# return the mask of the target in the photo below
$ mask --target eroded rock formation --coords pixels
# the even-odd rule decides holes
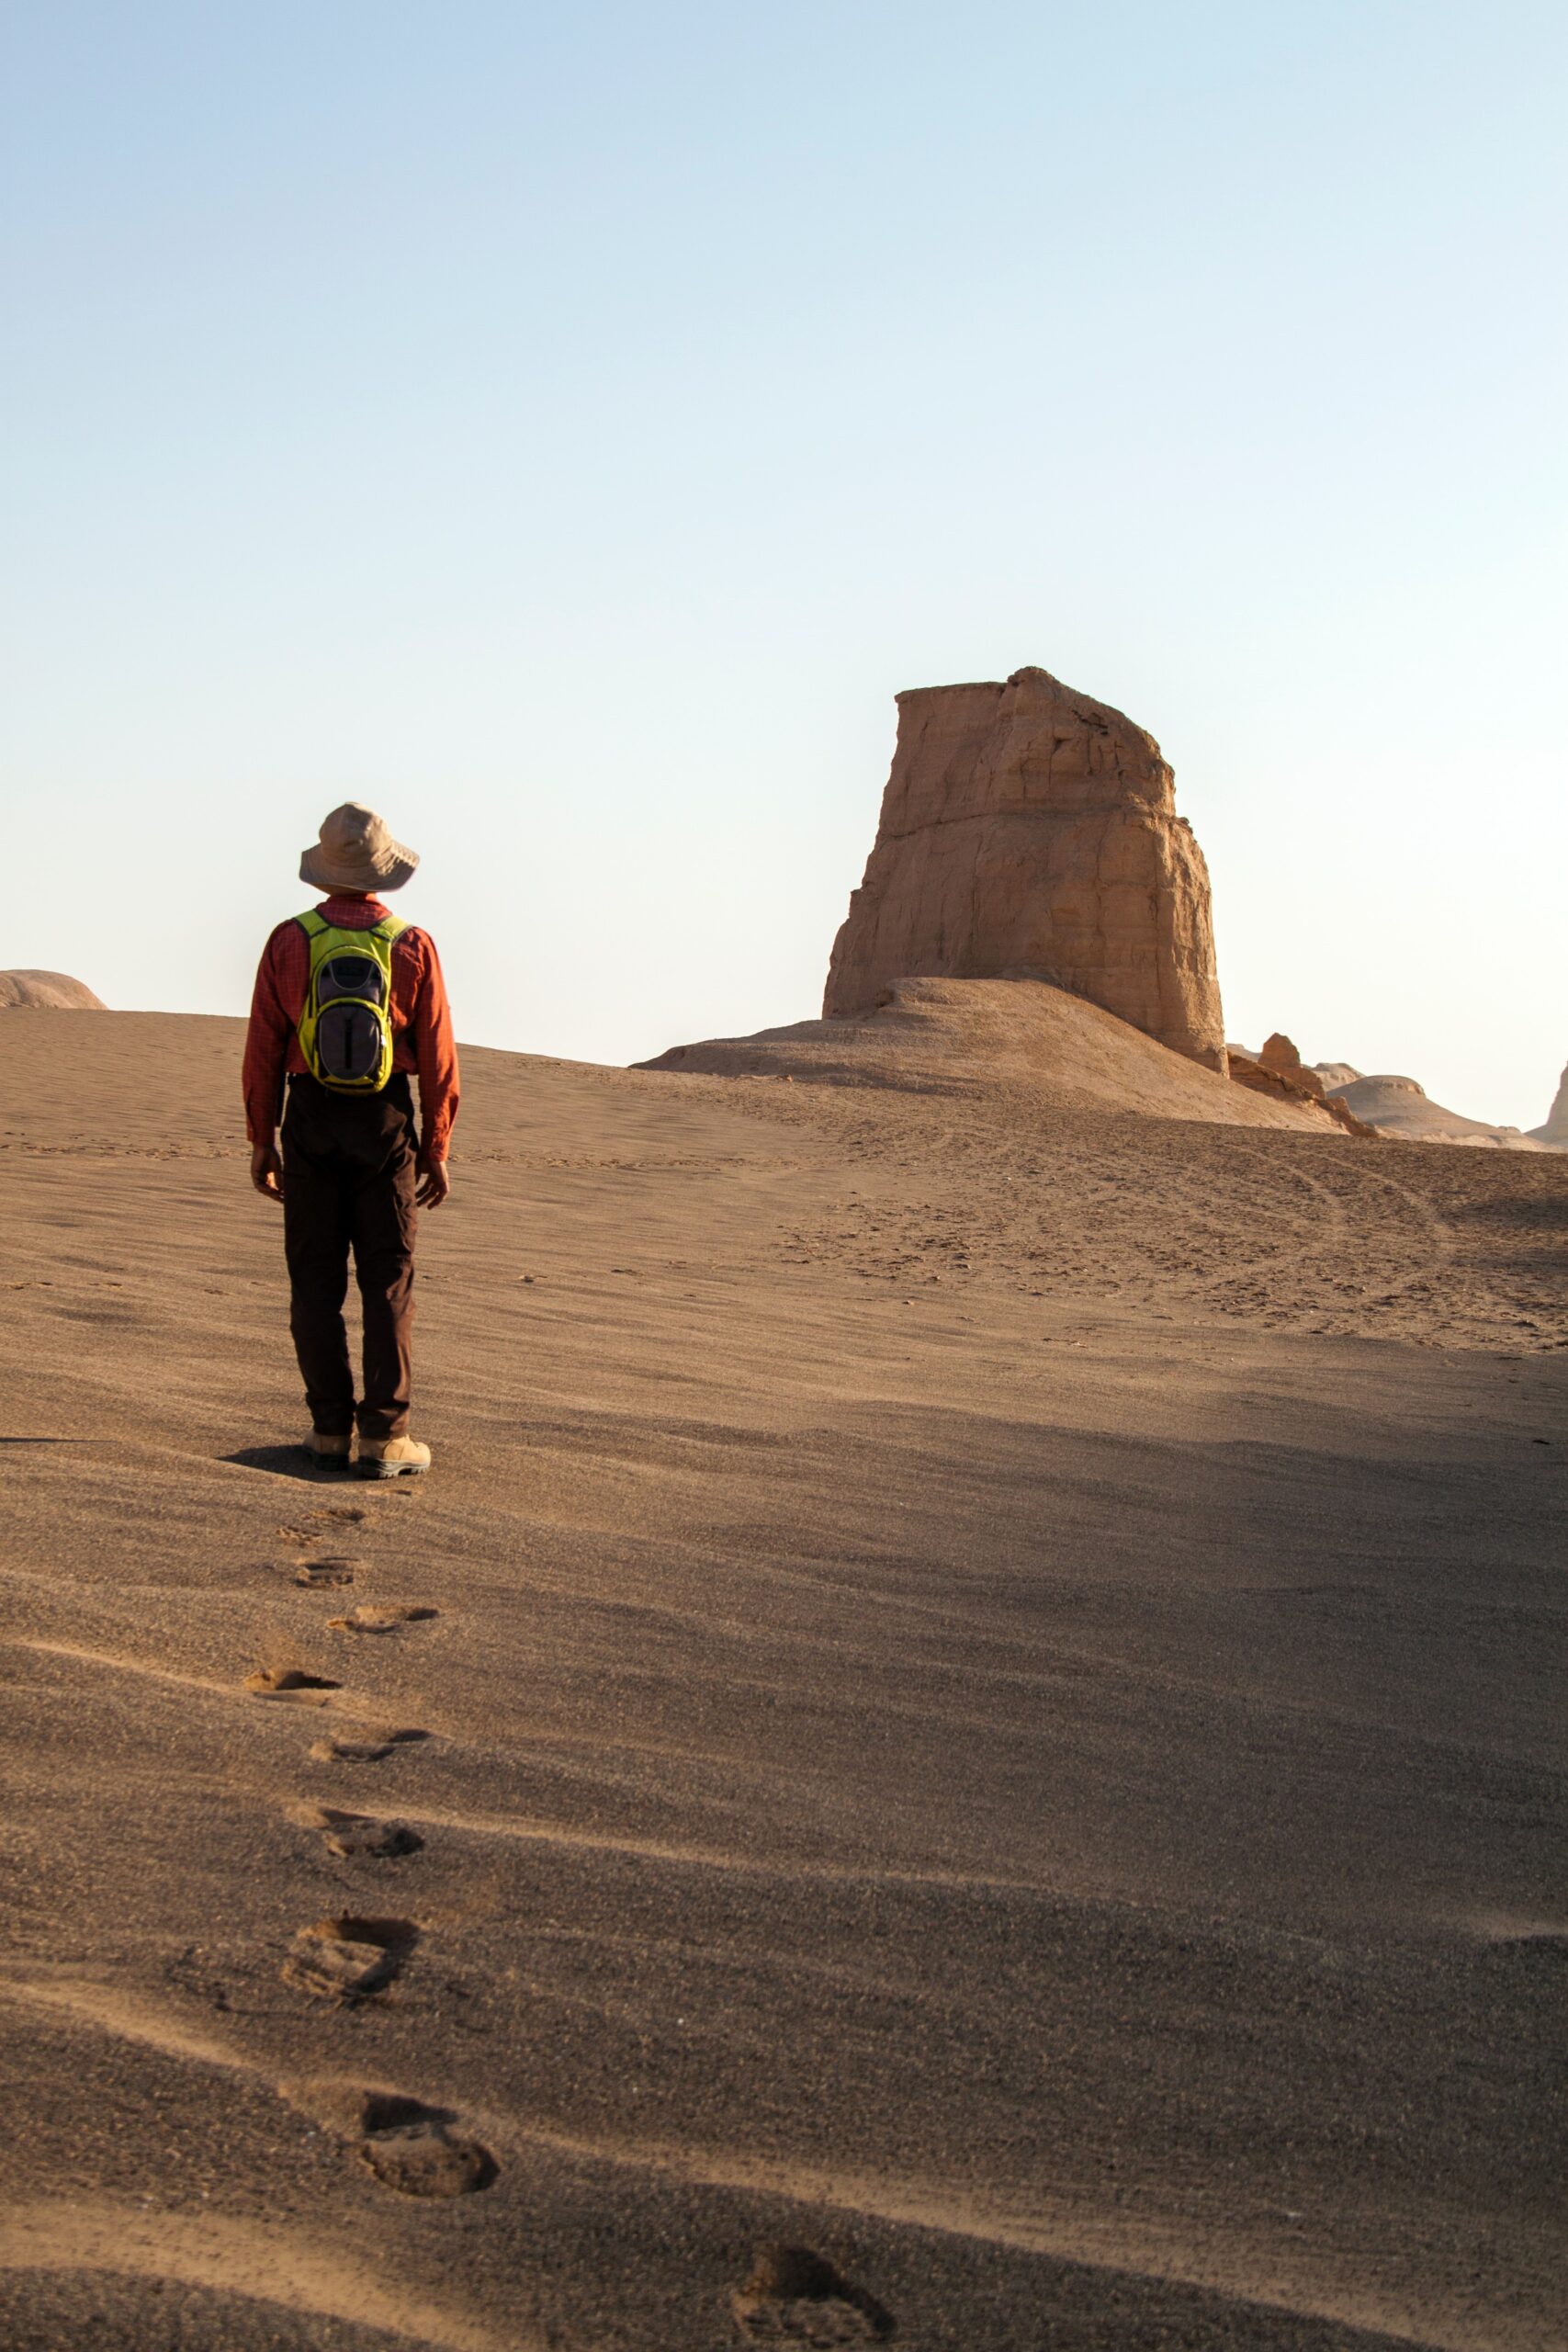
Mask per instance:
[[[1568,1149],[1568,1067],[1563,1071],[1551,1108],[1543,1125],[1527,1132],[1532,1138],[1557,1148]]]
[[[1256,1091],[1274,1094],[1279,1099],[1290,1097],[1324,1101],[1325,1089],[1315,1070],[1303,1064],[1298,1050],[1287,1035],[1273,1032],[1256,1056],[1232,1043],[1227,1048],[1229,1073],[1233,1080]]]
[[[103,1003],[86,985],[64,974],[34,969],[14,969],[0,972],[0,1009],[16,1008],[66,1010],[104,1010]]]
[[[914,690],[898,695],[898,735],[875,844],[833,949],[823,1009],[829,1018],[869,1011],[895,980],[916,977],[1045,978],[1095,1003],[1188,1057],[1223,1073],[1225,1057],[1206,865],[1190,826],[1175,814],[1172,775],[1153,739],[1119,712],[1072,690],[1041,669],[1023,668],[1006,681]]]
[[[1294,1043],[1283,1033],[1273,1032],[1256,1057],[1232,1045],[1227,1049],[1230,1077],[1237,1084],[1280,1101],[1319,1104],[1347,1132],[1368,1137],[1375,1131],[1353,1114],[1344,1102],[1329,1096],[1317,1069],[1303,1065]]]

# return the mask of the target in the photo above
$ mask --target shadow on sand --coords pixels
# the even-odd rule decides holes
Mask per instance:
[[[324,1470],[311,1461],[302,1445],[298,1443],[247,1447],[219,1458],[228,1463],[319,1486],[341,1487],[351,1483],[352,1475],[348,1469]]]

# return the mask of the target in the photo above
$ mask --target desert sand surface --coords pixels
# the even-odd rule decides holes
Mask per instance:
[[[469,1051],[451,1203],[422,1227],[416,1428],[436,1449],[429,1479],[376,1487],[305,1470],[276,1216],[251,1192],[238,1106],[239,1021],[83,1012],[0,1016],[5,1313],[3,1569],[0,2338],[9,2350],[577,2352],[880,2341],[931,2352],[1411,2346],[1534,2352],[1564,2343],[1568,1891],[1563,1887],[1568,1160],[1346,1138],[1246,1102],[1240,1119],[1076,1098],[1035,1064],[969,1091],[899,1076],[627,1072]]]

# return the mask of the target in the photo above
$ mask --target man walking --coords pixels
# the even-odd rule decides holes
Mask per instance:
[[[292,1333],[312,1423],[306,1448],[318,1467],[347,1469],[357,1413],[344,1310],[351,1249],[363,1309],[363,1385],[357,1409],[359,1474],[384,1478],[428,1470],[430,1449],[409,1436],[415,1204],[434,1210],[449,1196],[446,1149],[458,1102],[458,1069],[446,987],[433,940],[390,913],[381,897],[406,884],[419,863],[370,808],[353,801],[334,809],[300,861],[300,879],[326,896],[322,904],[277,926],[267,942],[255,979],[243,1077],[254,1187],[283,1205]],[[416,1146],[410,1075],[418,1073],[423,1131]],[[275,1137],[282,1112],[282,1159]]]

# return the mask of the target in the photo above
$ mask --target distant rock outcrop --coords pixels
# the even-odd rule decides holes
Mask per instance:
[[[14,1008],[64,1010],[107,1010],[99,998],[83,983],[66,975],[48,971],[20,968],[0,972],[0,1009]]]
[[[1102,1008],[1188,1058],[1223,1074],[1225,1056],[1206,864],[1188,824],[1174,813],[1172,773],[1153,739],[1117,711],[1072,690],[1040,668],[1025,668],[998,682],[927,688],[898,695],[898,736],[874,847],[832,952],[823,1012],[831,1019],[871,1012],[896,982],[919,977],[1043,978]]]
[[[1359,1118],[1381,1134],[1417,1141],[1531,1151],[1548,1147],[1515,1127],[1495,1125],[1464,1117],[1431,1102],[1416,1080],[1398,1074],[1360,1077],[1345,1086],[1329,1090],[1328,1101],[1345,1103]]]
[[[1554,1148],[1568,1149],[1568,1068],[1565,1067],[1547,1121],[1543,1125],[1527,1132],[1530,1138]]]
[[[1258,1057],[1265,1068],[1287,1074],[1315,1094],[1322,1092],[1321,1081],[1317,1080],[1315,1072],[1303,1066],[1299,1051],[1292,1039],[1283,1033],[1275,1032],[1265,1041]]]
[[[1330,1098],[1317,1069],[1303,1065],[1293,1041],[1280,1032],[1272,1034],[1256,1057],[1233,1045],[1227,1048],[1230,1079],[1249,1090],[1279,1100],[1312,1102],[1321,1106],[1348,1132],[1365,1136],[1375,1132],[1338,1098]]]

